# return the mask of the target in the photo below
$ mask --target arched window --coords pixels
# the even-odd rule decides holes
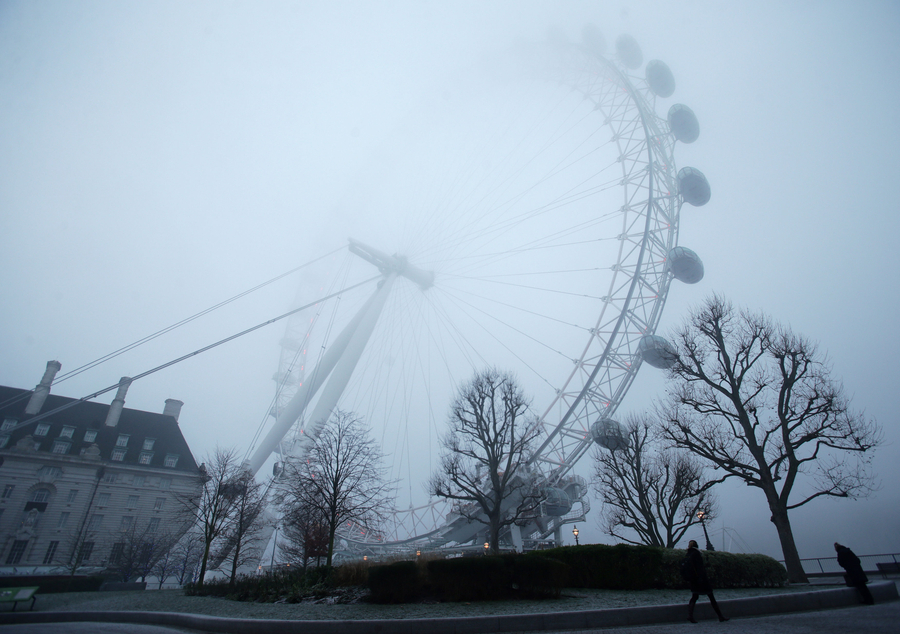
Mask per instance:
[[[40,488],[33,491],[29,497],[29,502],[36,502],[41,503],[46,502],[50,499],[51,491],[46,488]]]

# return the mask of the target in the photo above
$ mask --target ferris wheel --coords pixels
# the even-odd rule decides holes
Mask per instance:
[[[675,167],[674,147],[697,140],[700,127],[690,107],[672,103],[661,117],[656,107],[675,92],[671,70],[659,59],[643,63],[643,53],[633,37],[620,36],[608,57],[599,31],[587,27],[580,45],[553,39],[484,61],[476,70],[438,90],[381,149],[369,169],[344,196],[334,216],[352,236],[345,251],[330,262],[330,281],[301,289],[301,295],[350,286],[375,276],[371,283],[301,314],[288,325],[279,366],[273,425],[250,459],[254,472],[267,461],[301,457],[335,407],[355,412],[365,418],[389,460],[392,478],[405,483],[392,525],[374,534],[352,528],[343,536],[348,547],[458,545],[476,541],[483,527],[463,521],[450,505],[428,498],[422,485],[435,467],[448,404],[458,386],[487,365],[513,371],[531,400],[541,437],[530,463],[531,475],[547,495],[538,517],[505,537],[517,545],[553,536],[565,522],[582,521],[589,507],[584,479],[572,470],[594,443],[612,450],[623,440],[614,417],[643,361],[660,368],[672,363],[672,347],[655,333],[673,279],[694,284],[704,276],[700,257],[678,243],[682,204],[704,205],[710,198],[709,184],[699,169]]]

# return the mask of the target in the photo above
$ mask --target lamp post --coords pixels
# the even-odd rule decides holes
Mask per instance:
[[[578,526],[575,526],[572,531],[576,542],[576,546],[580,545],[579,544],[578,535],[579,535],[579,531],[577,527]]]
[[[710,551],[714,551],[715,549],[710,540],[705,524],[705,520],[708,514],[707,512],[701,510],[696,514],[701,523],[706,540],[706,550]]]

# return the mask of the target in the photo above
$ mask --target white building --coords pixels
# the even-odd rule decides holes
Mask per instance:
[[[178,425],[182,402],[168,399],[161,414],[124,408],[124,398],[132,380],[123,378],[111,405],[51,395],[50,386],[61,365],[51,360],[41,381],[33,391],[0,385],[0,572],[46,571],[79,565],[85,568],[114,566],[132,549],[137,534],[144,550],[184,532],[186,527],[177,497],[190,495],[198,485],[199,469]]]

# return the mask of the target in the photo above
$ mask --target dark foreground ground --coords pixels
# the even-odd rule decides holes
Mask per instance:
[[[250,632],[256,634],[298,632],[355,632],[414,632],[463,634],[493,632],[539,631],[556,634],[564,632],[648,633],[715,632],[822,634],[838,632],[900,633],[900,605],[895,584],[881,582],[879,591],[886,599],[874,606],[855,606],[852,590],[829,586],[795,587],[773,591],[717,591],[724,612],[734,618],[721,624],[703,610],[698,610],[699,625],[686,622],[685,592],[661,591],[635,593],[574,590],[558,601],[532,601],[474,604],[426,604],[398,606],[303,604],[285,605],[236,603],[219,599],[184,596],[178,591],[121,593],[76,593],[39,597],[34,613],[0,614],[0,630],[3,634],[72,633],[115,633],[158,634],[178,632]],[[791,604],[815,605],[816,609],[784,614],[765,613],[767,609],[783,610]],[[149,615],[132,623],[111,623],[124,613]],[[59,618],[65,621],[91,618],[88,622],[26,623],[33,618]],[[168,626],[153,625],[164,613],[176,618]],[[181,615],[206,615],[186,626]],[[815,592],[815,600],[810,604],[810,592]]]

